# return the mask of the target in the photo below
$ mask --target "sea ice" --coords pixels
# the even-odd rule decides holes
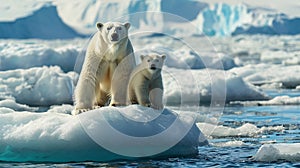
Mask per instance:
[[[264,93],[260,91],[254,86],[246,82],[242,78],[230,73],[226,73],[221,70],[206,69],[194,70],[189,70],[169,68],[165,67],[163,71],[163,80],[165,91],[164,95],[166,104],[175,104],[194,103],[198,104],[199,102],[206,103],[210,103],[214,98],[221,103],[227,101],[250,100],[264,100],[269,98]],[[5,71],[1,71],[0,74],[1,79],[0,82],[1,98],[4,99],[12,98],[16,100],[16,102],[33,106],[46,106],[62,104],[72,104],[73,100],[72,99],[73,91],[78,79],[78,74],[72,71],[65,74],[59,67],[45,67],[39,67],[27,69],[22,69]]]
[[[299,105],[300,103],[300,97],[281,96],[277,96],[270,100],[260,101],[241,101],[229,102],[232,104],[238,104],[248,106],[265,105],[263,106],[272,105]]]
[[[64,110],[68,113],[72,110],[67,106],[62,106],[58,109],[43,113],[27,112],[8,112],[0,114],[0,153],[0,161],[28,161],[59,162],[82,161],[106,161],[118,159],[132,159],[139,156],[149,156],[153,157],[166,156],[178,156],[196,154],[198,153],[198,145],[203,145],[207,144],[207,140],[203,138],[202,134],[193,122],[194,118],[192,113],[180,112],[176,113],[166,109],[162,112],[145,107],[134,105],[125,107],[105,107],[74,116],[60,112]],[[123,138],[117,138],[113,135],[123,136]],[[201,143],[198,139],[202,139]],[[112,146],[117,148],[109,148]],[[59,111],[59,113],[54,112]]]
[[[59,67],[48,67],[44,66],[44,67],[26,69],[22,69],[5,71],[0,71],[0,81],[1,99],[5,99],[13,97],[18,103],[30,105],[35,106],[49,106],[55,104],[72,103],[72,97],[75,83],[73,82],[77,80],[78,75],[74,72],[64,73],[62,71]]]
[[[262,85],[266,87],[264,88],[271,88],[275,86],[279,86],[282,88],[296,88],[299,84],[300,86],[300,76],[298,75],[300,72],[300,66],[298,65],[293,65],[289,66],[279,65],[259,64],[253,65],[255,64],[251,65],[248,65],[231,69],[229,71],[234,73],[251,83],[257,85]],[[276,84],[278,85],[273,85]]]
[[[250,137],[257,136],[255,135],[261,134],[268,131],[280,131],[284,130],[284,127],[282,126],[277,126],[263,127],[259,128],[253,124],[247,123],[237,128],[233,128],[225,126],[220,125],[216,125],[207,123],[197,123],[196,125],[202,130],[204,135],[208,137],[210,136],[213,137],[226,137],[230,136],[235,137],[245,136]]]
[[[299,162],[300,160],[300,143],[279,143],[277,144],[266,144],[262,145],[254,156],[253,155],[254,160],[258,161],[267,162],[273,162],[277,161],[284,160],[292,162]]]
[[[25,69],[34,67],[49,66],[59,66],[66,72],[74,70],[75,62],[81,51],[80,47],[73,45],[67,45],[59,47],[53,47],[48,44],[39,44],[39,41],[32,40],[27,42],[15,41],[4,41],[0,42],[0,56],[1,60],[0,65],[0,69],[1,71],[17,69]]]

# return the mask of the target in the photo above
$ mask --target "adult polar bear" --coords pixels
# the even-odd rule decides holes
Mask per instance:
[[[130,75],[136,64],[133,52],[133,48],[129,39],[128,38],[128,30],[130,26],[130,23],[123,24],[118,22],[108,22],[106,23],[98,23],[96,24],[98,31],[95,33],[90,42],[87,49],[83,66],[74,94],[75,102],[75,108],[72,114],[77,114],[93,109],[94,106],[104,106],[108,101],[111,98],[110,106],[123,105],[127,105],[127,87]]]

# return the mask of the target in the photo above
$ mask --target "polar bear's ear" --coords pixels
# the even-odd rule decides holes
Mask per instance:
[[[98,22],[97,21],[96,26],[98,29],[99,30],[101,31],[103,27],[103,23]]]
[[[130,28],[131,24],[127,22],[123,25],[125,26],[127,30]]]
[[[143,62],[143,60],[145,57],[145,55],[140,55],[140,58]]]
[[[166,59],[166,55],[165,54],[161,54],[163,55],[160,55],[163,60],[165,60]]]

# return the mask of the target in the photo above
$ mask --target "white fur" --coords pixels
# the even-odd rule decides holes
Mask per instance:
[[[84,62],[77,86],[76,87],[74,95],[75,101],[75,105],[74,114],[93,109],[94,106],[103,106],[108,103],[109,97],[111,100],[110,105],[126,105],[127,86],[131,72],[136,65],[132,46],[130,41],[128,38],[128,30],[131,24],[127,23],[123,24],[118,22],[109,22],[104,24],[100,23],[97,23],[98,32],[94,34],[88,46]]]
[[[151,107],[155,109],[163,109],[163,86],[161,74],[161,70],[165,59],[164,55],[161,56],[156,54],[152,54],[152,55],[143,56],[142,54],[141,58],[142,62],[134,70],[131,75],[129,84],[128,89],[128,97],[132,104],[139,104],[145,106]]]

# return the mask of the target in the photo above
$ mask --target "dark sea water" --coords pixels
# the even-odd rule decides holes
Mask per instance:
[[[0,163],[0,167],[18,167],[22,168],[45,167],[115,167],[197,167],[300,167],[300,162],[291,162],[283,160],[279,160],[274,162],[259,162],[254,160],[253,157],[256,153],[262,144],[269,143],[300,143],[300,124],[299,120],[300,106],[291,105],[293,106],[227,106],[219,120],[219,124],[227,127],[236,128],[247,123],[253,124],[259,128],[264,127],[270,127],[283,126],[283,130],[269,130],[258,134],[243,136],[213,136],[209,137],[210,146],[199,147],[199,153],[195,156],[173,158],[165,158],[154,160],[117,161],[100,163],[96,162],[61,163],[10,163],[4,162]],[[267,91],[269,95],[275,96],[282,95],[298,96],[299,93],[292,91],[284,90],[286,91]],[[221,145],[228,143],[230,145]]]

